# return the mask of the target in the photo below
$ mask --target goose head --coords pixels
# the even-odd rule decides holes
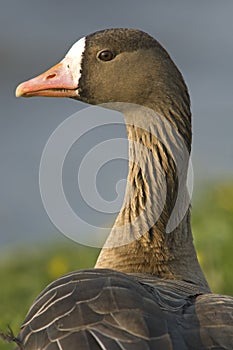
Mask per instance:
[[[168,115],[170,109],[179,114],[176,109],[186,110],[184,114],[190,120],[188,93],[183,79],[179,71],[164,48],[151,36],[139,30],[123,28],[115,28],[100,31],[89,35],[77,41],[59,63],[44,73],[19,85],[16,91],[16,96],[22,96],[26,97],[35,96],[62,97],[68,97],[92,104],[98,104],[116,102],[126,102],[145,106]]]

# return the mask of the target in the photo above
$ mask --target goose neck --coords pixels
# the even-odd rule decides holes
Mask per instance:
[[[186,185],[189,160],[189,151],[183,138],[175,127],[162,116],[143,108],[140,114],[129,112],[125,114],[127,132],[129,143],[129,169],[123,205],[95,267],[104,267],[113,268],[124,272],[147,273],[166,278],[187,280],[208,287],[207,283],[199,265],[194,247],[190,223],[190,200]]]

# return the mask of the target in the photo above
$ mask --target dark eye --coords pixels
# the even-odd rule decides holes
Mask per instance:
[[[109,50],[105,50],[101,51],[98,55],[98,58],[103,61],[111,61],[115,56],[113,52]]]

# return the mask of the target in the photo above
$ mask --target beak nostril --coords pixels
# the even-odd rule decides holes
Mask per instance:
[[[51,74],[46,77],[46,80],[52,79],[52,78],[56,77],[56,76],[55,72],[54,74]]]

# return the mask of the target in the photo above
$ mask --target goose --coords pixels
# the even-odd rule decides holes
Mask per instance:
[[[46,72],[19,85],[16,91],[16,96],[66,97],[120,111],[124,115],[129,143],[129,168],[124,202],[114,225],[93,269],[72,272],[55,280],[39,295],[30,308],[17,336],[5,334],[5,340],[14,341],[20,350],[140,350],[233,349],[233,297],[213,294],[210,289],[198,261],[194,245],[190,221],[190,202],[186,184],[192,137],[191,124],[190,99],[183,77],[165,49],[151,36],[140,30],[124,28],[114,28],[96,32],[76,41],[63,60]]]

